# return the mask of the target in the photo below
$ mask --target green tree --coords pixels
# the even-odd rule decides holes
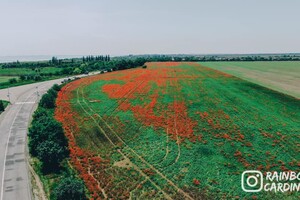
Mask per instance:
[[[61,88],[58,84],[54,84],[52,87],[53,90],[57,91],[57,92],[61,90]]]
[[[20,75],[20,79],[21,81],[25,81],[26,80],[26,76],[24,75]]]
[[[57,186],[54,190],[53,193],[55,197],[55,199],[60,200],[83,200],[87,199],[85,195],[85,190],[84,185],[82,181],[72,177],[68,177],[68,178],[61,179]]]
[[[40,107],[41,105],[42,107],[50,109],[55,107],[55,96],[54,96],[50,93],[46,93],[46,94],[42,96],[40,103]]]
[[[46,92],[51,95],[55,98],[57,97],[57,92],[53,87],[51,88]]]
[[[10,80],[9,78],[9,83],[12,84],[17,83],[17,79],[15,78],[11,78]]]
[[[60,145],[54,141],[52,140],[47,140],[38,144],[37,149],[37,157],[42,163],[42,167],[44,171],[54,171],[59,168],[59,165],[62,160],[67,157],[67,152],[65,147]]]
[[[4,111],[5,110],[4,106],[3,101],[0,100],[0,112]]]
[[[77,68],[74,69],[73,73],[76,74],[81,74],[82,70],[81,69],[77,67]]]
[[[39,118],[34,119],[32,125],[29,129],[29,134],[28,134],[30,138],[29,143],[29,149],[30,153],[34,156],[38,156],[38,152],[37,148],[39,144],[44,142],[47,141],[55,141],[58,145],[66,148],[67,146],[67,140],[64,134],[63,129],[60,123],[58,122],[50,116],[46,114],[45,115],[45,111],[42,111],[34,115]]]

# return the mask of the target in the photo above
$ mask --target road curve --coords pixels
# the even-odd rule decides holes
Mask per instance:
[[[28,168],[27,151],[27,133],[30,120],[33,113],[37,106],[40,97],[50,88],[55,84],[59,84],[65,79],[56,79],[58,80],[53,80],[5,89],[0,90],[0,99],[5,100],[10,100],[11,104],[7,108],[0,116],[0,200],[32,200],[32,194],[30,176]],[[8,98],[8,93],[10,94]]]
[[[0,99],[12,102],[0,116],[0,200],[12,200],[17,199],[28,200],[32,199],[32,193],[30,177],[28,168],[27,151],[27,133],[30,120],[33,113],[37,106],[41,96],[55,84],[60,84],[65,78],[53,80],[5,89],[0,89]],[[100,72],[91,72],[89,75],[94,75]],[[76,77],[83,77],[87,75],[80,75]]]
[[[12,200],[16,199],[31,200],[31,189],[28,169],[27,154],[26,150],[27,148],[27,132],[29,123],[32,113],[36,107],[40,96],[44,93],[55,83],[61,83],[61,79],[15,87],[13,88],[0,90],[0,99],[11,100],[11,104],[0,117],[0,191],[0,200]],[[7,96],[8,92],[10,93],[10,97]]]

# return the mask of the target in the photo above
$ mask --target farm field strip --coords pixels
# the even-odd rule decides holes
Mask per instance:
[[[274,62],[272,61],[268,62],[264,61],[262,62],[202,62],[201,64],[208,67],[228,73],[241,78],[261,85],[286,94],[291,95],[297,98],[300,98],[300,90],[298,86],[300,81],[300,76],[299,78],[300,70],[300,61],[288,61]]]
[[[34,69],[24,68],[0,68],[0,76],[14,76],[27,75],[31,75],[38,74]],[[51,67],[46,67],[44,68],[39,68],[40,72],[43,73],[53,73],[58,72],[62,70],[61,68]]]
[[[234,198],[238,196],[251,199],[251,194],[243,193],[240,188],[240,175],[245,169],[270,170],[297,170],[300,165],[299,161],[300,133],[299,127],[300,119],[299,100],[273,91],[213,69],[208,68],[195,63],[185,63],[167,62],[165,63],[148,63],[146,69],[141,68],[110,73],[77,80],[65,86],[59,94],[56,113],[57,119],[63,123],[71,151],[71,162],[79,172],[94,199],[101,198],[133,199],[138,198],[177,199]],[[285,194],[266,194],[271,198],[284,198]]]
[[[0,74],[0,84],[3,83],[10,81],[8,80],[14,78],[19,78],[15,76],[1,76]]]

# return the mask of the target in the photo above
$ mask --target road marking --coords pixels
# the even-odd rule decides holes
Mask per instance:
[[[20,107],[17,112],[15,116],[14,117],[12,124],[10,127],[8,138],[7,143],[6,141],[6,145],[4,157],[4,163],[3,167],[2,180],[1,193],[1,197],[0,199],[3,200],[4,186],[5,170],[6,158],[8,157],[6,157],[8,149],[8,146],[10,145],[8,145],[12,130],[13,124],[14,124],[19,112],[20,112],[20,111],[22,107]]]
[[[14,103],[19,105],[20,104],[35,104],[37,102],[18,102]]]
[[[0,200],[3,200],[4,192],[4,185],[5,173],[6,167],[5,165],[7,157],[8,147],[10,136],[11,138],[12,129],[17,117],[21,110],[24,104],[22,104],[22,105],[18,110],[15,116],[14,117],[13,121],[10,127],[9,132],[8,138],[6,144],[5,152],[4,157],[4,161],[2,177],[1,193]],[[27,100],[32,96],[33,96],[34,93],[32,93],[26,97],[26,101]],[[17,101],[16,105],[18,103]]]

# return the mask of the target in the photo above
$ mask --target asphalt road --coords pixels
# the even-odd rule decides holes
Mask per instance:
[[[60,84],[63,79],[59,79],[37,83],[0,90],[0,99],[5,100],[10,100],[11,104],[0,116],[0,200],[28,200],[32,199],[30,175],[28,170],[27,149],[27,133],[32,114],[37,107],[38,102],[41,96],[55,83]],[[8,96],[8,91],[10,95]]]
[[[49,81],[21,86],[0,90],[0,99],[8,100],[10,99],[11,104],[0,117],[0,194],[1,192],[0,200],[6,200],[18,199],[27,200],[31,199],[31,189],[27,158],[27,136],[26,138],[29,123],[32,114],[36,107],[41,95],[45,93],[54,83],[61,83],[62,79]],[[7,96],[8,92],[10,93],[10,97]]]
[[[0,99],[10,100],[7,96],[8,92],[10,93],[10,99],[12,103],[0,117],[0,188],[1,193],[0,200],[11,200],[16,199],[31,200],[31,189],[27,158],[27,136],[26,138],[29,123],[32,113],[36,107],[41,95],[47,91],[53,84],[62,82],[59,80],[53,80],[51,81],[38,83],[6,89],[0,90]]]

